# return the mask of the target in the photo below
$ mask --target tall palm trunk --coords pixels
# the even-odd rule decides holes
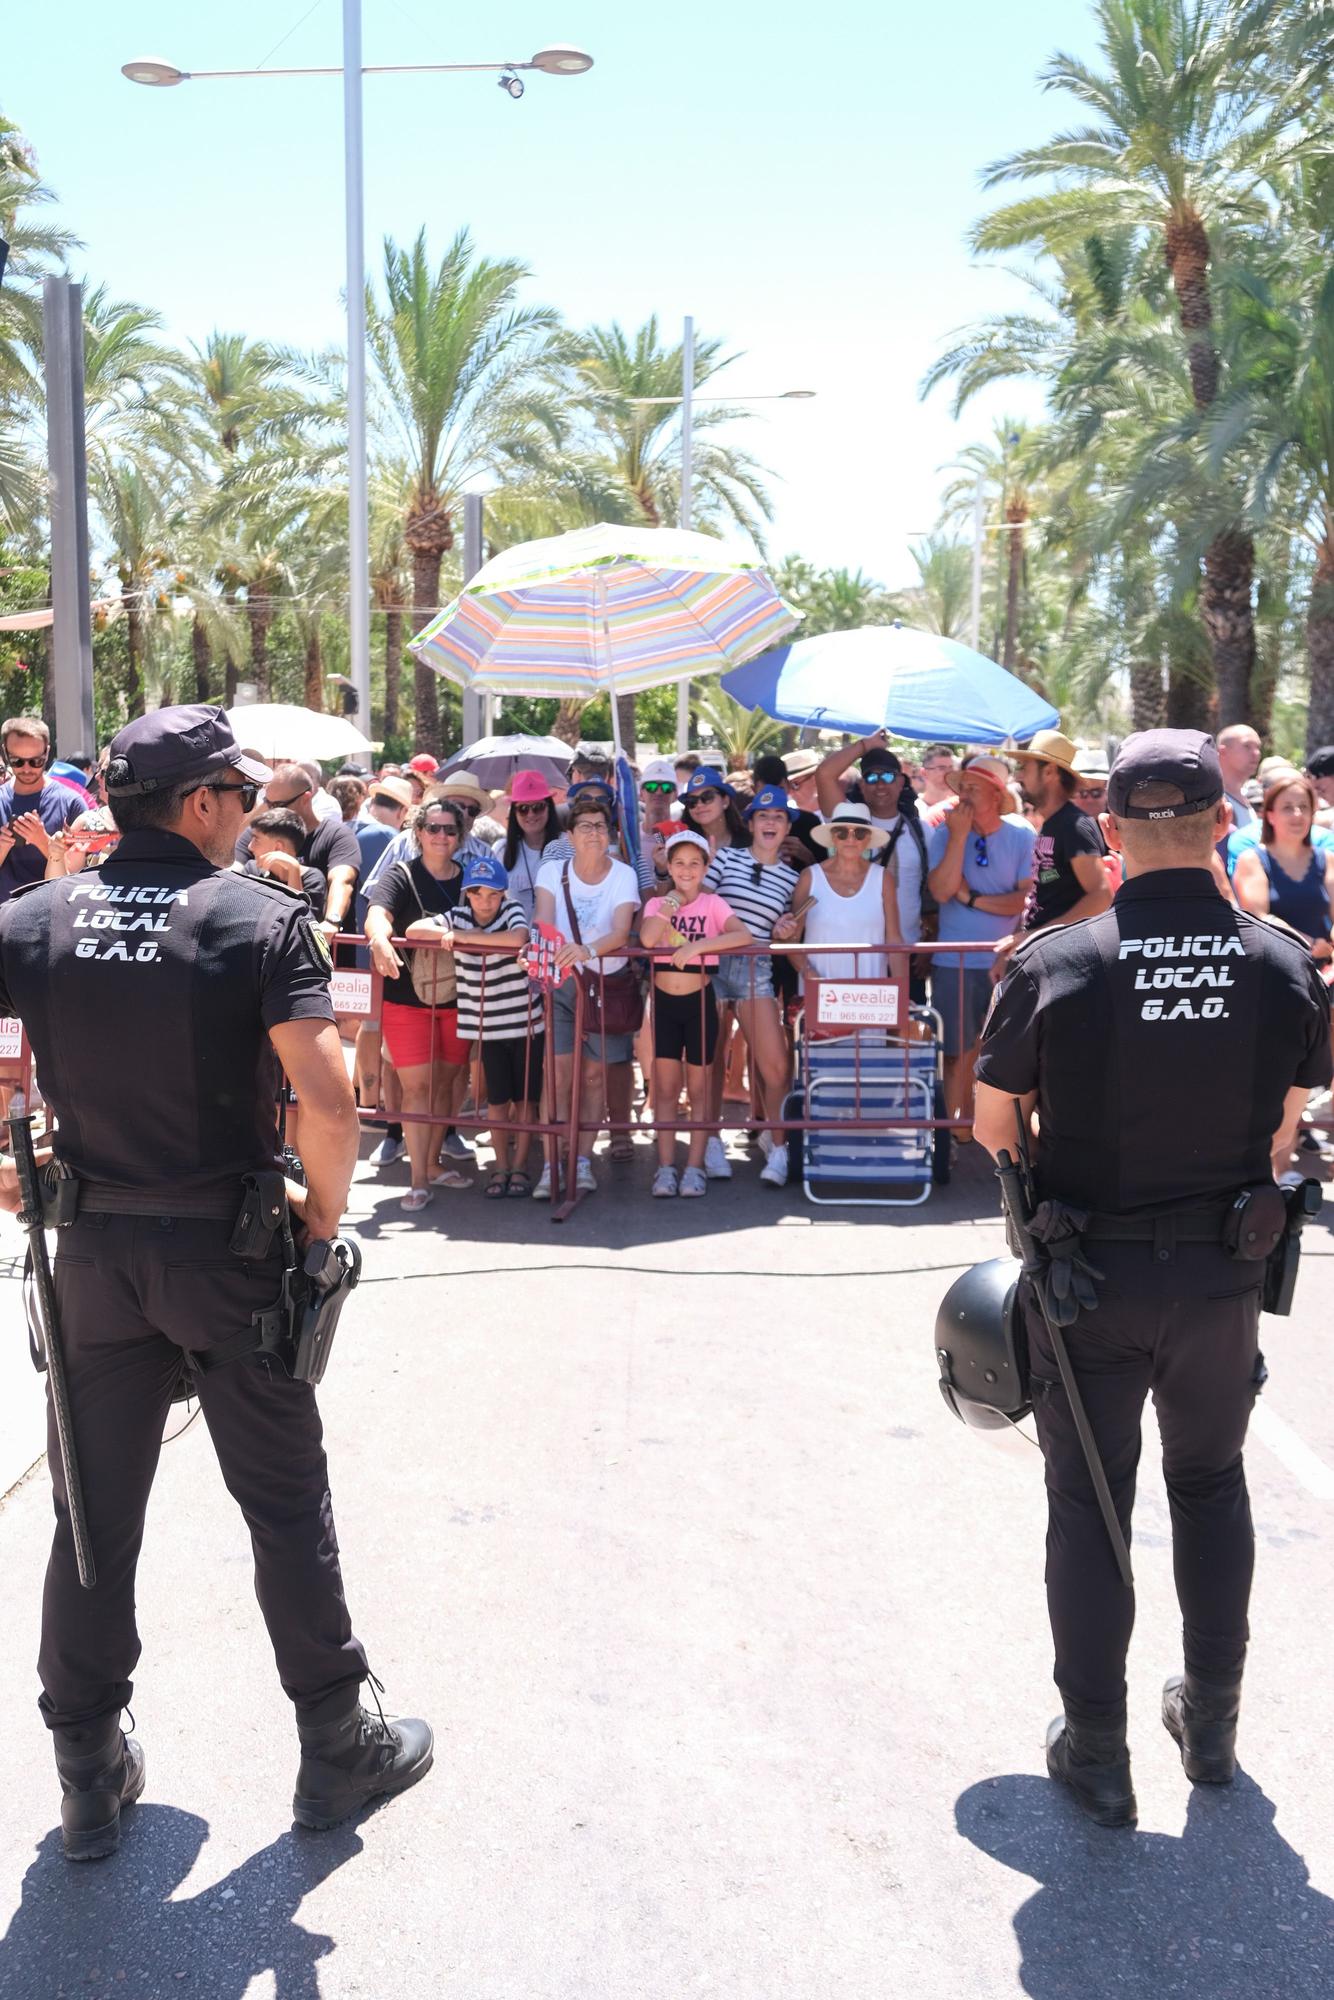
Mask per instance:
[[[1253,538],[1235,527],[1221,530],[1206,552],[1200,602],[1201,618],[1210,641],[1218,699],[1216,723],[1205,704],[1206,723],[1197,726],[1224,726],[1247,719],[1250,676],[1255,657],[1255,629],[1251,592],[1254,567]],[[1189,342],[1187,355],[1193,401],[1197,411],[1206,411],[1218,397],[1221,361],[1212,336],[1213,316],[1209,284],[1210,243],[1203,221],[1193,209],[1187,208],[1168,222],[1163,248],[1177,298],[1180,325]]]
[[[1227,529],[1216,536],[1205,553],[1201,615],[1211,643],[1218,697],[1218,722],[1220,727],[1248,720],[1251,683],[1255,665],[1255,629],[1252,596],[1254,563],[1254,539],[1239,530]]]
[[[196,702],[207,704],[210,700],[211,674],[211,649],[207,633],[201,616],[197,611],[192,621],[191,632],[191,648],[194,676]]]
[[[1138,731],[1161,728],[1165,724],[1166,704],[1161,662],[1155,658],[1132,663],[1129,674],[1130,682],[1133,730]]]
[[[1005,505],[1004,518],[1007,524],[1007,586],[1005,631],[1002,663],[1007,670],[1015,670],[1021,594],[1025,561],[1025,526],[1028,515],[1027,505],[1021,497],[1015,496]]]
[[[143,674],[144,638],[141,602],[132,585],[124,594],[127,635],[128,669],[127,674],[127,713],[130,720],[145,714]]]
[[[1310,679],[1306,739],[1307,753],[1334,740],[1334,517],[1326,509],[1323,536],[1318,548],[1316,566],[1308,608],[1306,630]]]
[[[274,600],[262,586],[252,586],[248,591],[246,608],[250,635],[250,665],[258,702],[267,704],[271,699],[271,661],[268,648],[268,638],[276,611]]]
[[[430,667],[414,656],[414,750],[424,750],[442,758],[443,752],[436,675]],[[438,599],[442,550],[413,549],[413,611],[414,631],[419,632],[434,614]]]
[[[573,749],[577,747],[581,739],[582,720],[585,704],[582,700],[564,699],[559,702],[557,713],[552,725],[551,733]]]
[[[304,705],[313,712],[323,712],[324,700],[323,661],[322,657],[320,615],[312,612],[309,631],[306,639],[304,659]]]
[[[403,608],[394,602],[385,607],[385,644],[383,733],[386,739],[398,736],[399,710],[403,639]]]

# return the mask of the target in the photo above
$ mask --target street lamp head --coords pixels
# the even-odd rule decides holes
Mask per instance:
[[[122,65],[122,74],[128,79],[139,84],[162,87],[176,85],[188,79],[188,73],[160,59],[147,57],[132,60]]]
[[[563,45],[557,45],[539,51],[533,56],[528,67],[552,75],[573,75],[585,73],[593,66],[593,58],[583,51]]]
[[[523,96],[525,87],[521,79],[511,71],[507,71],[498,78],[499,86],[513,99],[518,100]]]

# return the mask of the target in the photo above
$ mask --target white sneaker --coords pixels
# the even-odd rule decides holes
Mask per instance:
[[[552,1196],[552,1179],[550,1162],[546,1161],[543,1165],[537,1182],[532,1191],[532,1199],[542,1201],[549,1201]]]
[[[669,1164],[658,1167],[653,1180],[651,1192],[654,1197],[673,1197],[678,1194],[679,1180],[677,1169]]]
[[[704,1173],[708,1179],[719,1180],[730,1179],[732,1175],[732,1167],[727,1157],[721,1138],[713,1134],[707,1141],[705,1150]],[[686,1191],[683,1183],[682,1192]],[[687,1173],[693,1170],[687,1168]]]
[[[770,1150],[766,1164],[760,1176],[761,1182],[767,1185],[779,1187],[786,1185],[789,1175],[789,1157],[787,1144],[774,1144]]]
[[[680,1197],[701,1197],[707,1194],[708,1184],[705,1170],[694,1166],[687,1166],[681,1177],[679,1191]]]
[[[403,1157],[406,1151],[405,1141],[401,1138],[396,1139],[387,1135],[376,1146],[369,1155],[369,1163],[378,1167],[393,1164]]]
[[[597,1190],[598,1183],[593,1173],[590,1161],[586,1156],[578,1156],[576,1166],[576,1192],[591,1192]]]
[[[767,1130],[761,1130],[757,1140],[758,1146],[766,1161],[771,1154],[775,1143],[772,1134]]]

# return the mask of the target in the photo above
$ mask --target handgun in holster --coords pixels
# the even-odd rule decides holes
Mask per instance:
[[[1307,1220],[1318,1214],[1323,1201],[1323,1188],[1319,1181],[1308,1178],[1295,1185],[1282,1187],[1287,1214],[1283,1233],[1266,1260],[1261,1309],[1277,1316],[1286,1316],[1291,1313],[1300,1259],[1301,1234]]]

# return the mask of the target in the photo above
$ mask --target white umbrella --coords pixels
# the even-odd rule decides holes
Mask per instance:
[[[302,760],[325,761],[369,754],[374,747],[350,719],[285,704],[254,704],[235,707],[226,712],[239,745],[254,750],[271,763]]]

